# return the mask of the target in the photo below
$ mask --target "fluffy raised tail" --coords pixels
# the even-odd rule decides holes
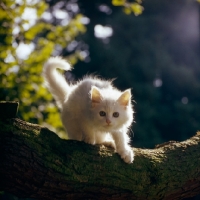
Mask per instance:
[[[58,108],[62,108],[63,102],[64,102],[66,98],[68,93],[70,92],[70,87],[68,83],[66,81],[63,75],[62,75],[56,70],[57,68],[62,69],[67,71],[71,70],[71,68],[70,64],[63,59],[59,57],[52,57],[45,63],[44,67],[43,72],[47,87],[52,94],[55,99],[57,104],[60,107]]]

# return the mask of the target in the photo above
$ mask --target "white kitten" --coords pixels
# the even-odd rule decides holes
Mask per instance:
[[[133,150],[131,148],[128,144],[130,140],[127,132],[133,120],[133,111],[131,103],[131,94],[130,89],[121,92],[112,86],[111,82],[91,77],[87,77],[73,85],[69,85],[61,74],[56,71],[56,68],[67,70],[71,70],[71,66],[64,60],[58,57],[50,58],[44,67],[44,74],[48,89],[50,90],[56,100],[57,104],[61,110],[61,119],[70,139],[82,141],[91,144],[102,144],[116,148],[116,150],[120,155],[123,160],[127,163],[133,162],[134,156]]]

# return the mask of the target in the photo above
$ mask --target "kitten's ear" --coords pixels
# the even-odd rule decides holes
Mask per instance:
[[[131,101],[131,91],[132,90],[128,89],[124,91],[118,99],[117,101],[122,105],[124,106],[128,106]]]
[[[101,94],[99,90],[96,86],[92,86],[91,91],[91,99],[93,104],[97,103],[101,103],[99,102],[103,99],[102,98]]]

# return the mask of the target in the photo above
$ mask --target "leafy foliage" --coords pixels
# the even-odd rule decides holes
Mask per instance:
[[[123,6],[123,11],[127,14],[131,14],[132,12],[137,16],[141,14],[142,14],[143,10],[143,7],[141,5],[142,1],[141,0],[137,0],[136,2],[131,3],[125,0],[112,0],[112,4],[115,6]]]
[[[62,130],[62,126],[60,120],[58,111],[54,104],[52,104],[52,96],[46,89],[44,86],[42,74],[42,67],[45,61],[52,55],[58,55],[57,49],[63,49],[81,33],[83,33],[87,30],[81,21],[84,15],[80,14],[76,14],[66,25],[58,24],[53,24],[49,21],[45,20],[42,15],[46,12],[48,13],[48,5],[43,1],[33,1],[33,2],[24,0],[19,3],[3,0],[0,4],[0,67],[0,99],[5,100],[20,101],[19,116],[25,120],[40,124],[50,124],[60,130]],[[79,58],[81,57],[78,51],[69,57],[72,64],[76,63]],[[26,46],[27,47],[28,54],[26,51]]]

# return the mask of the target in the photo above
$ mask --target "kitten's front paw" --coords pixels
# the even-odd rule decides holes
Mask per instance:
[[[124,161],[124,162],[128,163],[132,163],[134,159],[134,155],[133,151],[130,147],[128,148],[123,151],[119,153],[121,157]]]
[[[86,143],[93,145],[95,145],[95,142],[93,138],[85,137],[83,141]]]
[[[116,149],[116,147],[114,141],[110,140],[111,141],[104,141],[102,144],[105,146],[110,147],[114,149]]]

